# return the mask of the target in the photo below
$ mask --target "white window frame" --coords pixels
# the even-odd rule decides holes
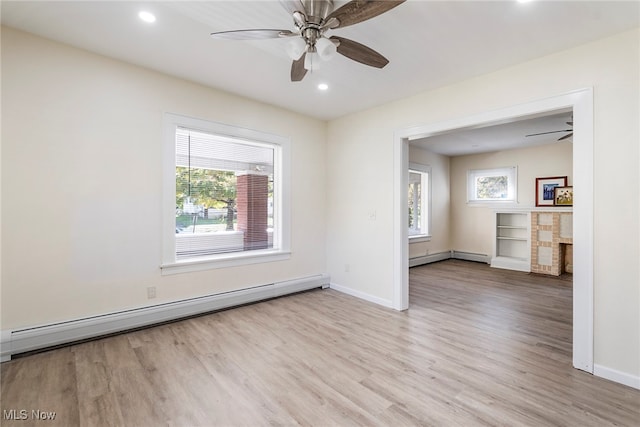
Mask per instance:
[[[512,166],[510,167],[505,167],[486,169],[468,170],[467,175],[467,203],[471,205],[494,205],[517,204],[517,186],[517,166]],[[477,178],[486,177],[491,177],[493,176],[507,176],[508,184],[508,193],[507,198],[493,199],[486,198],[484,199],[480,199],[476,197],[476,186]]]
[[[290,169],[291,144],[289,138],[257,131],[166,112],[163,119],[163,163],[162,172],[163,176],[162,229],[162,256],[161,269],[162,275],[166,275],[253,264],[280,261],[290,258],[290,212],[291,208]],[[176,185],[175,180],[176,157],[175,138],[176,130],[180,127],[241,139],[269,144],[274,147],[274,186],[275,202],[273,207],[274,223],[273,248],[261,250],[225,253],[190,259],[176,261],[175,204]]]
[[[411,234],[409,231],[409,242],[416,243],[422,241],[428,241],[431,239],[432,197],[432,185],[431,166],[414,163],[409,163],[409,172],[419,173],[421,175],[422,199],[422,212],[421,225],[420,227],[421,233],[417,234]],[[423,197],[426,191],[427,197]]]

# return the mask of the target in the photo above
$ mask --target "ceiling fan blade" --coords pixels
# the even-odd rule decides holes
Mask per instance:
[[[291,14],[295,12],[301,12],[306,15],[306,11],[304,7],[304,6],[300,0],[280,0],[280,4]]]
[[[370,0],[352,0],[329,14],[325,20],[328,23],[327,28],[340,28],[359,23],[380,15],[407,1],[403,0],[374,1]],[[334,22],[328,22],[334,18]]]
[[[525,135],[525,137],[535,136],[548,134],[564,132],[572,132],[571,128],[566,130],[560,130],[547,132],[537,133],[533,134]]]
[[[573,133],[570,133],[558,139],[558,141],[561,141],[569,138],[573,136]]]
[[[351,40],[342,37],[332,36],[329,38],[338,42],[337,52],[353,60],[361,63],[367,65],[378,68],[382,68],[390,62],[385,57],[372,49],[366,46]]]
[[[294,60],[292,64],[291,71],[291,81],[294,82],[301,81],[305,76],[308,70],[304,66],[304,62],[306,54],[307,53],[303,53],[303,54],[298,60]]]
[[[248,40],[271,39],[287,37],[296,35],[298,34],[287,30],[265,29],[252,29],[248,30],[237,30],[217,32],[211,33],[211,37],[216,39],[235,40]]]

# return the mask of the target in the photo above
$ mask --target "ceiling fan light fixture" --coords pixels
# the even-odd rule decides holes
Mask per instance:
[[[238,40],[276,39],[292,38],[285,47],[287,54],[292,60],[290,77],[292,82],[301,81],[308,71],[319,69],[320,60],[327,60],[337,53],[359,63],[376,68],[384,68],[390,61],[371,48],[343,37],[332,36],[328,38],[323,35],[327,31],[346,27],[366,21],[389,11],[408,0],[392,0],[380,1],[350,0],[334,9],[334,0],[280,0],[280,4],[292,17],[296,30],[276,29],[250,29],[221,31],[210,33],[214,39]]]
[[[319,56],[315,49],[316,48],[313,48],[309,49],[305,57],[304,64],[304,68],[310,71],[314,71],[320,68],[320,65]]]
[[[292,60],[296,60],[300,58],[305,51],[307,47],[305,40],[301,37],[293,37],[287,45],[287,54]]]
[[[317,52],[321,59],[328,60],[332,58],[337,52],[337,48],[335,44],[325,37],[320,37],[316,42],[316,48]]]

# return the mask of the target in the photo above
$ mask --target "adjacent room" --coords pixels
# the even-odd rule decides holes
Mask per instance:
[[[564,213],[571,215],[573,208],[572,202],[562,205],[554,198],[554,191],[573,191],[573,120],[571,111],[548,113],[544,115],[500,124],[453,131],[433,136],[411,139],[409,147],[409,166],[410,174],[409,193],[409,251],[410,267],[451,257],[486,263],[495,267],[531,272],[531,246],[536,244],[537,239],[532,240],[531,213]],[[557,276],[572,269],[550,264],[549,273]],[[572,238],[572,229],[568,228],[565,234]],[[545,272],[540,267],[533,272]]]
[[[190,425],[635,425],[640,417],[640,3],[636,1],[274,1],[1,1],[1,67],[0,404],[2,425],[121,426]]]

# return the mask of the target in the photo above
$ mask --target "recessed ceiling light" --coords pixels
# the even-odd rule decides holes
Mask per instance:
[[[138,15],[141,20],[148,23],[152,23],[156,21],[156,16],[151,13],[147,11],[140,11]]]
[[[319,90],[324,91],[328,90],[329,87],[328,84],[324,83],[321,83],[317,86]]]

